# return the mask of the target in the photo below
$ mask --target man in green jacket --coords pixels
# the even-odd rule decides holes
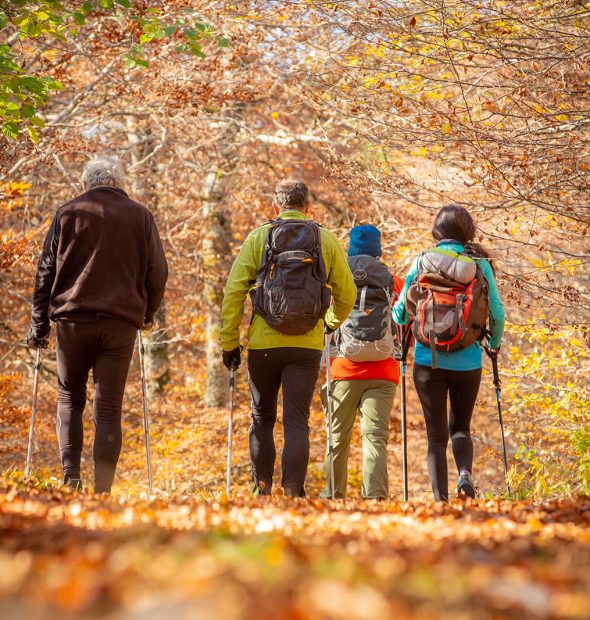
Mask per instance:
[[[269,495],[271,491],[276,453],[273,434],[277,413],[278,391],[283,388],[283,411],[284,447],[282,457],[282,483],[286,496],[305,497],[304,487],[309,457],[309,421],[310,406],[319,370],[323,346],[324,330],[333,331],[347,318],[356,300],[356,288],[344,253],[335,235],[324,228],[319,228],[321,254],[325,268],[325,277],[332,296],[332,302],[323,319],[319,319],[313,328],[301,334],[287,334],[288,328],[275,329],[255,310],[248,334],[248,369],[252,400],[252,422],[249,439],[255,494]],[[228,369],[239,367],[240,360],[239,330],[243,315],[245,299],[255,286],[265,251],[270,222],[250,232],[233,264],[225,289],[222,310],[222,326],[220,338],[224,363]],[[305,220],[310,205],[308,187],[301,181],[285,180],[276,185],[273,203],[275,214],[279,220]]]

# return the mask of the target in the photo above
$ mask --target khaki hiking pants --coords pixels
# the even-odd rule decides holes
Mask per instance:
[[[331,385],[333,444],[334,442],[334,461],[335,495],[337,499],[346,497],[347,481],[347,465],[351,440],[357,411],[360,415],[363,462],[362,473],[362,497],[380,499],[388,497],[387,455],[386,450],[389,434],[389,421],[397,385],[389,380],[334,380]],[[326,488],[321,492],[321,497],[329,497],[328,485],[330,466],[327,449],[324,464],[324,471],[326,475]],[[326,390],[324,385],[321,394],[325,414],[327,415]]]

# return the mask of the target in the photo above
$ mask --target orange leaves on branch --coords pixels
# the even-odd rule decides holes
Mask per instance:
[[[31,187],[31,184],[26,182],[12,182],[0,183],[0,209],[7,212],[10,212],[24,205],[24,198],[26,190]]]
[[[500,114],[503,112],[502,111],[496,103],[491,101],[487,101],[482,104],[482,109],[490,112],[494,114]]]

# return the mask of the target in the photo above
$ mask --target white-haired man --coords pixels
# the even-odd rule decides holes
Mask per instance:
[[[49,229],[39,261],[34,288],[31,323],[26,342],[32,347],[47,347],[51,320],[55,322],[58,386],[57,430],[65,483],[74,488],[82,488],[80,466],[83,441],[82,415],[85,406],[88,375],[92,369],[95,391],[93,411],[96,431],[94,440],[95,492],[110,492],[122,444],[121,415],[123,395],[137,329],[150,324],[163,297],[167,276],[167,263],[153,216],[144,206],[130,199],[122,188],[126,177],[117,158],[97,156],[86,164],[82,177],[85,193],[59,208]]]

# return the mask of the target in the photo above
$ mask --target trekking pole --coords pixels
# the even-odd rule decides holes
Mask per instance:
[[[138,347],[141,377],[142,391],[143,411],[144,433],[147,463],[148,477],[149,491],[150,497],[153,493],[152,474],[150,452],[150,442],[149,425],[148,408],[146,382],[144,362],[144,348],[141,330],[138,330]]]
[[[226,484],[226,493],[229,498],[230,493],[231,473],[232,447],[233,441],[233,418],[235,398],[235,370],[232,366],[230,369],[229,386],[229,402],[228,425],[228,442],[227,461]]]
[[[412,320],[407,325],[401,327],[401,353],[395,354],[395,359],[401,363],[401,420],[402,442],[402,459],[403,481],[403,493],[404,501],[408,501],[409,497],[408,480],[407,445],[407,416],[406,385],[407,355],[409,349],[411,338],[410,332]]]
[[[506,488],[509,496],[511,492],[508,480],[508,469],[507,454],[505,442],[505,437],[503,423],[501,403],[501,381],[499,376],[497,352],[493,351],[488,347],[484,347],[485,350],[492,363],[493,375],[493,381],[495,388],[501,436],[501,443],[502,447],[504,468]]]
[[[34,426],[36,413],[36,408],[39,377],[41,361],[41,348],[38,346],[36,354],[36,360],[34,370],[33,394],[29,433],[25,477],[28,480],[30,474],[32,455],[34,430]]]
[[[326,368],[326,391],[327,413],[327,432],[328,446],[329,468],[329,492],[332,500],[335,500],[335,490],[334,461],[334,452],[332,428],[332,410],[331,393],[330,358],[330,343],[332,338],[332,334],[327,334],[325,348],[324,352]]]

